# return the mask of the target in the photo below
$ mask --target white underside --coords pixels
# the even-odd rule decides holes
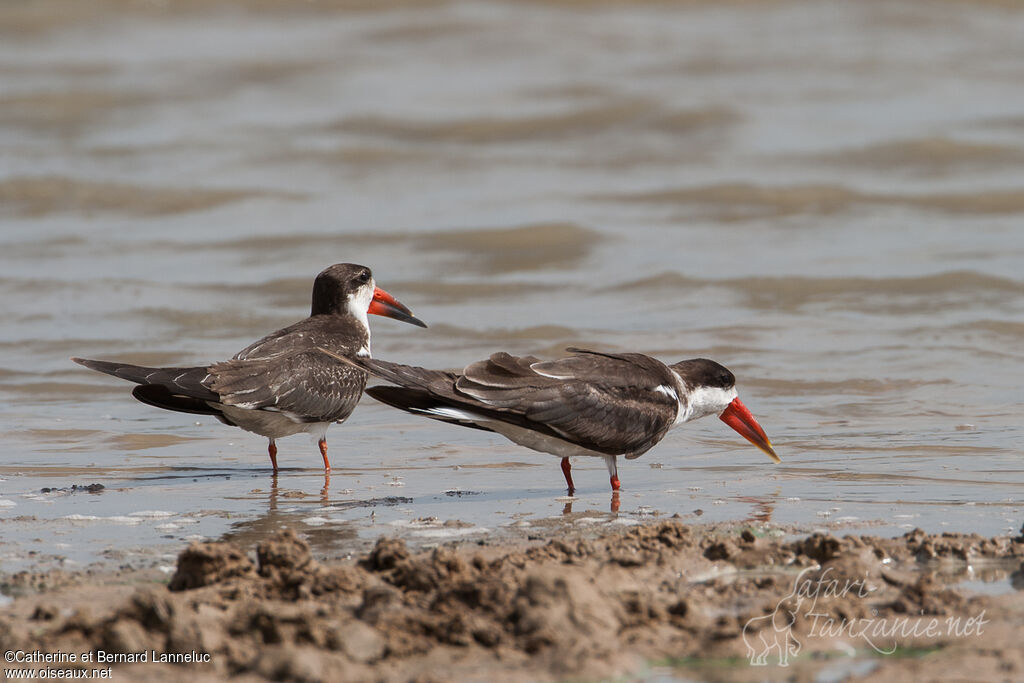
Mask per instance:
[[[310,433],[316,441],[324,439],[331,422],[300,422],[286,413],[263,410],[254,410],[220,404],[216,407],[236,425],[244,430],[270,438],[275,439],[300,433]]]
[[[492,430],[519,445],[541,452],[550,454],[560,458],[582,456],[608,458],[612,456],[582,447],[565,440],[501,421],[495,420],[467,411],[449,407],[438,407],[427,410],[416,411],[429,415],[434,415],[464,422],[474,423]]]

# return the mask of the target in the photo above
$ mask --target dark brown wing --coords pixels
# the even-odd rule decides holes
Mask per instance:
[[[208,386],[218,394],[223,404],[249,409],[279,411],[298,421],[307,422],[328,422],[346,419],[354,409],[365,387],[367,374],[356,367],[331,361],[318,347],[329,348],[344,356],[353,355],[368,344],[368,335],[337,316],[313,316],[271,334],[243,349],[232,360],[211,365]]]
[[[375,376],[398,385],[397,387],[380,385],[367,388],[366,393],[377,400],[390,406],[437,420],[488,431],[494,431],[488,421],[501,421],[537,431],[555,438],[562,438],[560,434],[542,424],[531,421],[517,413],[491,407],[456,391],[454,382],[462,376],[455,373],[399,364],[370,358],[343,359],[334,356],[345,363],[359,366]],[[465,419],[436,410],[440,408],[456,408],[470,417]]]
[[[300,422],[329,422],[345,419],[352,412],[366,386],[366,373],[355,367],[330,361],[317,348],[329,348],[345,355],[352,355],[368,345],[368,335],[364,329],[351,325],[348,319],[333,314],[311,317],[266,336],[242,350],[231,360],[204,367],[182,368],[151,368],[120,363],[73,358],[83,366],[141,384],[132,393],[141,401],[159,407],[177,411],[220,415],[217,404],[247,408],[279,411]]]
[[[531,422],[545,425],[567,440],[601,452],[638,456],[662,439],[675,418],[679,403],[666,391],[658,391],[657,387],[675,387],[671,371],[656,359],[640,354],[602,354],[573,349],[578,354],[555,361],[538,361],[533,358],[517,358],[504,353],[494,354],[489,360],[470,365],[456,383],[457,391],[487,406],[521,415]]]
[[[356,368],[336,363],[324,363],[322,354],[314,350],[302,353],[293,353],[285,357],[245,360],[235,359],[215,364],[210,369],[211,379],[210,386],[220,397],[220,403],[248,409],[279,411],[300,422],[331,422],[347,418],[355,408],[366,384],[366,373]]]
[[[538,374],[565,379],[571,379],[598,383],[609,386],[635,387],[653,390],[660,386],[675,386],[675,380],[671,370],[663,363],[652,357],[637,353],[614,354],[573,347],[566,349],[575,354],[558,360],[532,363],[531,369]]]
[[[438,404],[464,409],[489,419],[500,420],[558,437],[598,452],[635,457],[646,451],[663,437],[675,418],[678,403],[668,392],[656,390],[659,386],[675,387],[671,371],[655,359],[637,354],[610,355],[579,351],[580,355],[549,362],[497,352],[487,360],[471,364],[460,375],[368,359],[358,359],[354,361],[373,374],[404,387],[426,391]],[[426,413],[423,394],[417,392],[415,412]],[[387,394],[388,402],[395,405],[405,394]]]

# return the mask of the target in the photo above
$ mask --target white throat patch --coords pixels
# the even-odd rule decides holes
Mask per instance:
[[[349,299],[346,304],[348,312],[358,321],[361,323],[366,331],[367,337],[366,345],[357,351],[356,355],[362,357],[370,357],[370,330],[367,311],[373,300],[373,294],[376,288],[373,279],[358,289]]]
[[[369,326],[367,313],[368,309],[372,302],[375,285],[373,279],[355,291],[351,296],[347,302],[347,310],[354,318],[363,324],[365,328],[369,331]]]
[[[689,397],[689,403],[682,419],[677,418],[677,423],[689,421],[714,414],[721,414],[738,395],[735,387],[727,389],[703,386],[693,389]]]

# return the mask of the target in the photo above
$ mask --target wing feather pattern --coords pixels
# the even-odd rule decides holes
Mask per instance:
[[[346,419],[355,408],[366,384],[366,373],[356,368],[340,364],[325,364],[317,351],[310,351],[283,357],[275,356],[252,359],[234,359],[218,363],[210,367],[210,386],[219,396],[221,404],[253,410],[269,410],[283,413],[298,422],[331,422]]]
[[[609,354],[570,348],[575,355],[555,361],[541,361],[531,356],[518,357],[498,352],[486,360],[471,364],[459,375],[368,359],[356,359],[356,363],[373,374],[400,386],[425,391],[440,404],[466,409],[486,417],[526,427],[602,453],[637,457],[659,441],[674,421],[678,407],[677,401],[657,388],[664,385],[675,386],[674,378],[669,368],[655,359],[641,354]],[[417,412],[423,412],[424,394],[417,392]],[[389,393],[387,397],[393,405],[403,394]]]

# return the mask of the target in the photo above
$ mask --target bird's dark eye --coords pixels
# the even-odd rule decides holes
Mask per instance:
[[[356,281],[360,283],[360,284],[364,284],[368,282],[371,278],[369,271],[365,271],[360,272],[356,277]]]

